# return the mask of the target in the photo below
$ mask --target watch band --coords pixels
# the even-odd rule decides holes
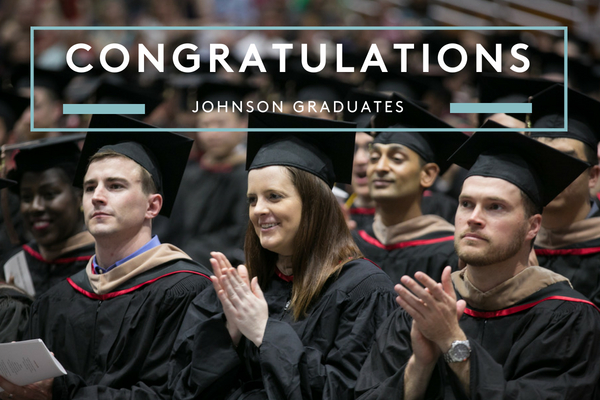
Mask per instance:
[[[454,363],[467,361],[470,356],[471,350],[470,344],[468,340],[457,340],[452,343],[450,349],[445,353],[443,354],[444,360],[448,363]]]

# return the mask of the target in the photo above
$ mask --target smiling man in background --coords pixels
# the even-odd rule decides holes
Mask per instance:
[[[374,128],[396,128],[397,131],[379,132],[371,144],[367,169],[370,197],[375,201],[376,209],[374,221],[367,229],[353,232],[353,236],[363,255],[377,264],[396,282],[405,274],[413,274],[417,271],[423,271],[439,280],[444,266],[451,265],[457,267],[458,261],[455,255],[453,244],[454,226],[438,215],[423,215],[421,205],[424,191],[432,186],[439,174],[444,172],[452,164],[445,160],[468,138],[465,134],[452,132],[409,132],[404,129],[427,128],[451,129],[452,127],[406,99],[394,94],[391,99],[396,101],[403,100],[404,113],[387,114],[379,113],[374,119]]]

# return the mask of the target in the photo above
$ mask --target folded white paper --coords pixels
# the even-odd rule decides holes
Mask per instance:
[[[5,263],[4,268],[5,281],[10,283],[11,281],[16,286],[26,291],[30,296],[35,297],[35,290],[25,255],[25,251],[20,251]]]
[[[0,375],[12,383],[21,386],[47,379],[67,374],[65,370],[49,351],[41,339],[34,339],[25,341],[0,344]],[[0,392],[3,391],[0,387]]]

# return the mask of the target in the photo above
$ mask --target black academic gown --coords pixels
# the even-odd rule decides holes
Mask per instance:
[[[375,207],[357,207],[352,205],[349,210],[351,220],[356,221],[356,231],[365,230],[369,228],[372,224],[374,219],[375,211]]]
[[[33,241],[22,246],[20,251],[16,252],[7,262],[9,262],[16,257],[20,253],[24,255],[31,277],[35,291],[36,297],[44,293],[53,286],[80,271],[83,270],[95,252],[95,243],[88,243],[65,253],[53,260],[46,260],[40,253],[39,247],[35,241]]]
[[[197,161],[188,165],[183,176],[178,195],[170,219],[159,217],[154,222],[153,231],[164,241],[173,244],[183,250],[193,259],[209,267],[210,251],[218,251],[224,253],[234,266],[244,263],[243,243],[248,223],[247,184],[247,174],[244,163],[224,168],[214,169],[199,166]]]
[[[459,322],[471,345],[470,368],[470,397],[466,396],[456,376],[441,358],[435,368],[425,395],[425,399],[483,399],[488,400],[575,399],[579,400],[600,398],[600,367],[597,362],[600,357],[600,311],[580,294],[571,289],[567,282],[558,282],[538,291],[509,308],[495,311],[484,311],[468,308]],[[412,319],[404,310],[400,309],[387,319],[378,332],[376,342],[361,372],[357,385],[357,397],[361,400],[403,398],[404,372],[406,364],[412,353],[410,337]]]
[[[423,193],[423,197],[421,203],[421,210],[424,215],[429,214],[439,215],[451,224],[454,224],[456,212],[458,207],[458,200],[443,193],[427,190]]]
[[[55,286],[38,298],[33,305],[27,333],[27,338],[41,338],[69,373],[53,380],[53,399],[156,399],[167,379],[167,365],[176,335],[187,308],[195,296],[211,284],[208,270],[191,260],[179,259],[157,266],[131,279],[109,293],[101,295],[94,294],[84,270]]]
[[[3,265],[6,261],[20,245],[27,242],[25,229],[23,228],[22,216],[20,212],[20,204],[19,197],[7,189],[2,189],[0,192],[0,265]],[[9,224],[6,223],[5,214],[9,217],[13,229],[9,229]],[[3,203],[4,203],[3,196],[6,196],[6,202],[7,206],[5,211]],[[14,235],[15,244],[12,239]],[[0,275],[2,275],[1,270]]]
[[[454,238],[452,233],[446,231],[429,233],[410,240],[384,245],[375,236],[372,225],[365,230],[352,232],[355,241],[365,258],[375,262],[382,270],[388,274],[394,283],[399,283],[402,276],[407,275],[413,277],[417,271],[422,271],[435,280],[440,282],[443,269],[449,265],[455,270],[458,266],[458,258],[455,253],[454,246]]]
[[[7,343],[20,340],[22,336],[29,317],[30,307],[33,300],[30,296],[12,285],[0,283],[0,343]]]
[[[539,265],[549,269],[569,279],[575,289],[590,299],[596,306],[600,307],[600,238],[596,238],[573,243],[568,245],[550,249],[539,245],[540,241],[536,242],[535,251]],[[599,228],[600,232],[600,210],[591,216]]]
[[[372,344],[377,327],[396,307],[392,283],[386,275],[370,262],[362,259],[346,263],[337,279],[329,282],[305,318],[295,321],[286,306],[290,299],[292,284],[275,275],[264,293],[269,309],[269,318],[260,349],[244,337],[236,350],[225,327],[225,321],[214,291],[206,291],[192,303],[178,337],[169,374],[170,387],[174,392],[174,399],[340,399],[352,399],[355,380]]]

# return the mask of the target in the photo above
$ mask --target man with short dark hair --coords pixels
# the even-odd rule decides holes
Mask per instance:
[[[83,187],[83,209],[86,226],[96,241],[96,253],[85,269],[60,283],[38,298],[33,305],[27,337],[42,339],[67,371],[68,375],[20,388],[0,378],[0,385],[11,397],[22,398],[85,399],[155,398],[167,382],[167,363],[175,338],[188,306],[196,295],[210,284],[209,271],[176,247],[160,243],[157,236],[152,237],[152,220],[159,214],[170,215],[192,142],[189,138],[169,133],[89,133],[86,137],[74,183]],[[89,128],[152,128],[140,122],[117,116],[94,116]]]
[[[395,311],[381,327],[370,355],[363,367],[356,388],[359,399],[551,399],[598,399],[600,371],[595,365],[600,353],[600,311],[571,287],[567,279],[542,267],[527,266],[531,244],[540,229],[542,218],[535,210],[545,206],[587,167],[584,163],[516,132],[503,133],[475,133],[449,160],[469,170],[461,192],[456,219],[455,248],[467,267],[450,275],[450,268],[444,269],[441,285],[420,271],[415,275],[416,281],[407,276],[401,278],[402,285],[396,285],[397,301],[402,308]],[[504,128],[490,120],[483,128]]]
[[[453,244],[454,226],[438,215],[422,215],[422,200],[424,191],[431,187],[439,174],[444,172],[452,164],[445,161],[467,138],[466,134],[451,132],[414,132],[406,130],[418,128],[448,129],[452,127],[403,97],[395,94],[390,99],[395,102],[400,101],[404,109],[402,113],[388,114],[381,112],[375,116],[373,123],[375,132],[378,128],[396,128],[397,131],[378,132],[370,146],[367,174],[370,196],[375,201],[376,209],[373,223],[365,229],[353,232],[353,236],[363,255],[377,264],[396,282],[404,275],[423,271],[439,280],[444,266],[451,265],[457,267],[458,261],[455,255]]]
[[[350,220],[349,227],[358,231],[370,231],[376,211],[375,202],[370,198],[369,179],[367,174],[370,146],[374,139],[370,132],[374,129],[372,121],[378,110],[385,115],[387,110],[383,105],[386,101],[390,102],[391,96],[376,92],[368,92],[352,89],[344,101],[348,104],[363,104],[362,108],[357,106],[355,113],[344,108],[344,120],[357,123],[357,128],[364,128],[364,132],[357,132],[355,138],[355,147],[352,177],[352,197],[345,203],[349,210]],[[420,207],[423,214],[432,214],[439,215],[451,224],[454,222],[454,215],[456,211],[457,201],[453,198],[444,194],[427,189],[423,193]],[[396,107],[400,105],[398,96],[394,96]],[[393,123],[398,121],[390,121],[387,117],[385,123]],[[419,106],[424,105],[419,102]]]

